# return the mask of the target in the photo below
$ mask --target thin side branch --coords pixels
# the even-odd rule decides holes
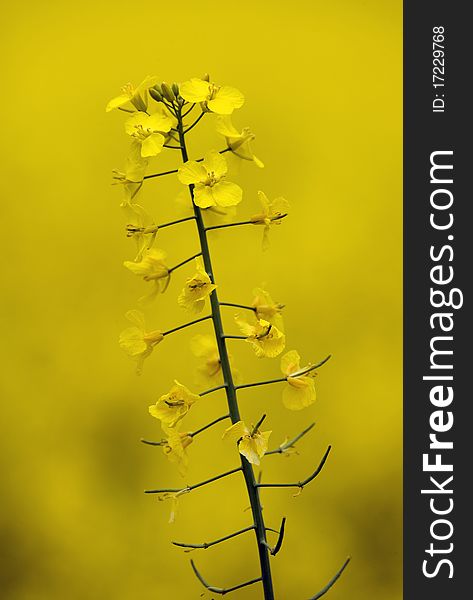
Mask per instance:
[[[172,329],[168,330],[161,335],[165,336],[168,335],[188,327],[198,323],[213,318],[211,317],[213,316],[209,315],[208,316],[197,319],[182,325],[176,327]]]
[[[201,397],[219,390],[222,389],[226,388],[228,386],[225,384],[221,384],[223,385],[220,385],[205,391],[199,394]]]
[[[186,493],[198,488],[206,485],[218,480],[226,477],[242,470],[242,466],[236,468],[213,477],[193,485],[182,488],[167,488],[161,489],[145,490],[146,494],[173,493]]]
[[[231,592],[248,586],[263,580],[261,576],[230,588],[221,588],[213,586],[207,583],[198,570],[193,560],[191,560],[191,565],[196,576],[204,587],[208,590],[217,594],[224,595]]]
[[[246,225],[259,225],[262,223],[256,221],[248,220],[249,221],[244,221],[224,224],[207,227],[204,229],[207,231],[237,226]],[[279,215],[270,219],[273,221],[279,220],[287,216],[287,214]]]
[[[196,220],[194,216],[190,216],[162,224],[146,227],[136,227],[133,225],[127,225],[126,230],[129,237],[135,233],[141,233],[147,235],[152,234],[150,235],[156,236],[158,230],[171,226],[192,220]]]
[[[246,225],[255,224],[251,221],[242,221],[240,222],[230,223],[212,226],[206,227],[205,230],[206,231],[217,229],[232,227]]]
[[[218,544],[233,538],[247,532],[255,529],[254,525],[248,527],[223,537],[211,542],[205,542],[201,544],[191,544],[172,541],[175,546],[186,548],[195,549],[206,549],[210,547]]]
[[[236,389],[240,389],[260,386],[267,385],[275,383],[284,382],[286,381],[286,378],[278,378],[276,379],[259,382],[244,384],[236,386],[235,385]]]
[[[280,528],[278,537],[276,544],[273,548],[265,541],[262,542],[267,546],[269,550],[271,555],[274,556],[278,553],[282,546],[285,531],[286,517],[283,517]]]
[[[220,307],[221,306],[225,306],[239,308],[256,312],[256,307],[248,306],[235,303],[221,302],[219,302]]]
[[[194,259],[202,255],[201,251],[188,258],[182,261],[169,269],[168,270],[168,274],[170,274],[177,269],[183,266]]]
[[[329,446],[326,451],[320,463],[315,471],[308,477],[302,481],[291,483],[257,483],[256,487],[272,488],[297,487],[302,489],[309,483],[316,478],[323,468],[331,450],[331,446]]]
[[[176,169],[172,170],[171,170],[154,174],[147,175],[143,177],[144,180],[149,179],[160,177],[165,175],[177,173],[179,171]]]
[[[290,377],[293,378],[304,375],[313,370],[320,367],[328,361],[332,357],[329,355],[318,363],[305,368],[298,372],[290,374]],[[240,389],[265,385],[287,381],[287,377],[270,380],[246,384],[235,386],[235,389]],[[227,337],[240,339],[242,336],[224,336]],[[244,336],[243,339],[247,339]]]
[[[191,107],[185,112],[182,113],[182,118],[184,118],[193,110],[196,105],[194,102]]]
[[[143,438],[141,438],[141,442],[146,445],[157,446],[163,446],[166,442],[166,440],[155,441],[147,440]]]
[[[348,557],[345,562],[340,569],[324,588],[318,592],[315,596],[313,596],[308,600],[317,600],[326,594],[336,582],[340,577],[345,569],[348,565],[351,559],[352,558]]]
[[[230,418],[230,414],[226,414],[210,422],[193,432],[188,433],[189,437],[193,438],[203,432],[220,422],[229,418]],[[159,441],[153,441],[141,438],[141,442],[144,444],[154,446],[163,446],[168,443],[166,439],[163,439]]]
[[[183,134],[186,134],[192,130],[200,121],[205,115],[207,113],[203,112],[199,115],[199,116],[188,128],[183,131]]]
[[[189,432],[189,436],[193,438],[194,437],[222,421],[227,419],[230,418],[230,414],[226,414],[214,420],[195,431],[190,433]]]
[[[265,456],[279,454],[284,454],[290,449],[294,448],[295,444],[304,436],[315,426],[315,422],[314,422],[292,439],[284,443],[274,450],[268,451],[265,454]]]

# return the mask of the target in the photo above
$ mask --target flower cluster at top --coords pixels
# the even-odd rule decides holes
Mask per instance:
[[[148,327],[142,310],[132,309],[125,314],[131,325],[120,334],[119,345],[137,364],[137,373],[142,372],[144,362],[169,334],[211,317],[201,317],[217,287],[204,261],[203,251],[173,266],[169,264],[166,252],[154,245],[159,229],[195,218],[195,211],[204,216],[208,210],[228,217],[243,198],[243,191],[237,184],[227,179],[229,167],[226,157],[227,153],[262,168],[264,164],[252,153],[251,144],[255,137],[249,128],[237,129],[232,122],[232,113],[244,105],[244,96],[234,87],[217,85],[206,76],[177,84],[159,83],[157,77],[148,77],[136,88],[129,84],[106,107],[107,111],[118,110],[126,113],[125,132],[130,138],[130,150],[124,171],[115,171],[115,181],[123,186],[125,198],[122,204],[127,216],[126,235],[137,243],[134,259],[124,261],[125,268],[145,282],[151,291],[138,301],[142,307],[167,290],[176,269],[194,264],[194,271],[185,279],[176,301],[181,308],[195,316],[196,320],[168,331]],[[300,410],[314,404],[316,397],[313,365],[300,368],[300,355],[294,349],[283,355],[286,339],[282,313],[283,305],[274,301],[266,289],[256,288],[248,305],[226,304],[244,310],[249,316],[235,315],[235,324],[241,335],[227,336],[245,340],[258,358],[274,358],[282,355],[280,364],[284,386],[282,400],[289,410]],[[183,420],[203,394],[196,394],[177,381],[149,409],[150,414],[160,421],[165,437],[161,444],[168,459],[177,464],[180,474],[185,475],[188,463],[187,449],[195,437],[195,433],[180,430]],[[163,175],[175,175],[179,183],[189,187],[192,194],[193,214],[180,220],[159,225],[136,199],[145,182]],[[198,373],[202,385],[225,386],[220,353],[215,338],[208,335],[197,335],[191,339],[191,350],[200,362]],[[258,464],[267,451],[270,431],[260,431],[259,425],[249,427],[241,420],[225,430],[223,437],[235,441],[240,452],[251,464]],[[207,230],[238,225],[260,225],[263,229],[263,249],[268,247],[270,227],[281,224],[289,209],[287,201],[281,197],[271,200],[261,191],[257,194],[262,210],[243,221],[208,227]],[[222,150],[210,149],[202,158],[188,160],[184,138],[204,117],[212,119],[216,131],[223,139],[225,146]],[[176,170],[153,174],[148,173],[151,160],[165,150],[180,150],[184,161]],[[237,375],[230,356],[229,360],[234,379]]]

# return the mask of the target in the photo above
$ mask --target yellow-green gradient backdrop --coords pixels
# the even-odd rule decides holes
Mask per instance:
[[[248,100],[234,118],[238,126],[250,125],[257,134],[255,151],[267,165],[263,171],[250,164],[232,166],[232,178],[246,190],[238,215],[243,218],[256,212],[258,188],[291,201],[291,216],[273,232],[270,252],[261,253],[261,228],[232,228],[212,235],[212,249],[222,301],[249,302],[253,286],[266,282],[275,299],[286,303],[287,349],[298,348],[305,361],[315,361],[331,352],[334,358],[319,372],[317,404],[300,414],[283,409],[278,386],[241,392],[239,403],[248,422],[266,411],[274,445],[316,419],[316,429],[299,444],[300,456],[267,458],[264,467],[265,481],[308,476],[329,443],[335,448],[323,474],[295,499],[292,490],[270,490],[262,493],[267,524],[277,528],[282,514],[289,518],[283,551],[272,561],[278,600],[309,598],[325,584],[349,553],[354,562],[329,596],[334,600],[399,600],[401,589],[401,1],[377,0],[281,2],[162,2],[84,1],[77,3],[28,1],[3,7],[1,43],[2,69],[2,355],[1,514],[1,596],[9,600],[135,600],[139,598],[200,598],[203,590],[190,571],[189,555],[170,545],[170,540],[207,541],[248,524],[247,499],[238,475],[183,497],[176,525],[168,525],[169,506],[141,493],[146,487],[180,485],[179,477],[158,449],[140,445],[140,436],[160,437],[159,426],[146,409],[177,378],[194,389],[195,361],[189,350],[190,331],[183,331],[163,343],[147,361],[142,378],[134,376],[134,366],[118,347],[117,336],[126,325],[123,315],[146,290],[146,285],[123,268],[122,261],[134,257],[131,242],[125,239],[120,188],[110,186],[112,168],[122,168],[128,147],[121,113],[104,114],[105,104],[127,80],[137,83],[149,73],[177,82],[210,71],[214,80],[241,88]],[[254,539],[250,534],[192,556],[212,584],[229,586],[259,574]],[[234,451],[221,443],[222,426],[203,436],[191,447],[190,483],[238,464]],[[148,183],[142,201],[159,222],[184,214],[175,198],[182,186],[173,177]],[[175,301],[190,267],[177,272],[168,291],[146,313],[152,325],[167,328],[187,319]],[[257,360],[246,343],[233,342],[232,351],[244,381],[279,376],[279,360]],[[158,240],[174,264],[195,250],[197,241],[191,224],[164,231]],[[186,422],[191,429],[224,412],[224,396],[216,394],[197,405]],[[190,141],[192,157],[222,142],[205,121]],[[156,169],[172,168],[179,155],[172,153],[153,162]],[[259,586],[236,592],[234,598],[261,599]],[[226,328],[232,329],[233,310],[226,309]]]

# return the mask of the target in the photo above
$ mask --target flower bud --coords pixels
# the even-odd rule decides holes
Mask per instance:
[[[174,94],[170,86],[165,82],[161,83],[162,93],[165,99],[172,103],[176,99]]]
[[[206,73],[202,76],[202,80],[209,82],[210,82],[210,75],[207,73]]]
[[[154,88],[150,88],[149,91],[151,97],[157,102],[161,102],[163,98],[161,93],[159,92]]]
[[[171,87],[174,94],[176,98],[179,97],[179,87],[177,83],[173,83]]]

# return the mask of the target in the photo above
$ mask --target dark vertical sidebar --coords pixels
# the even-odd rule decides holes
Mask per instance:
[[[471,49],[473,25],[465,13],[469,3],[456,1],[413,0],[404,2],[404,600],[462,599],[473,595],[467,577],[469,573],[471,524],[473,442],[472,391],[468,376],[473,370],[470,281],[472,276],[473,244],[471,137]]]

